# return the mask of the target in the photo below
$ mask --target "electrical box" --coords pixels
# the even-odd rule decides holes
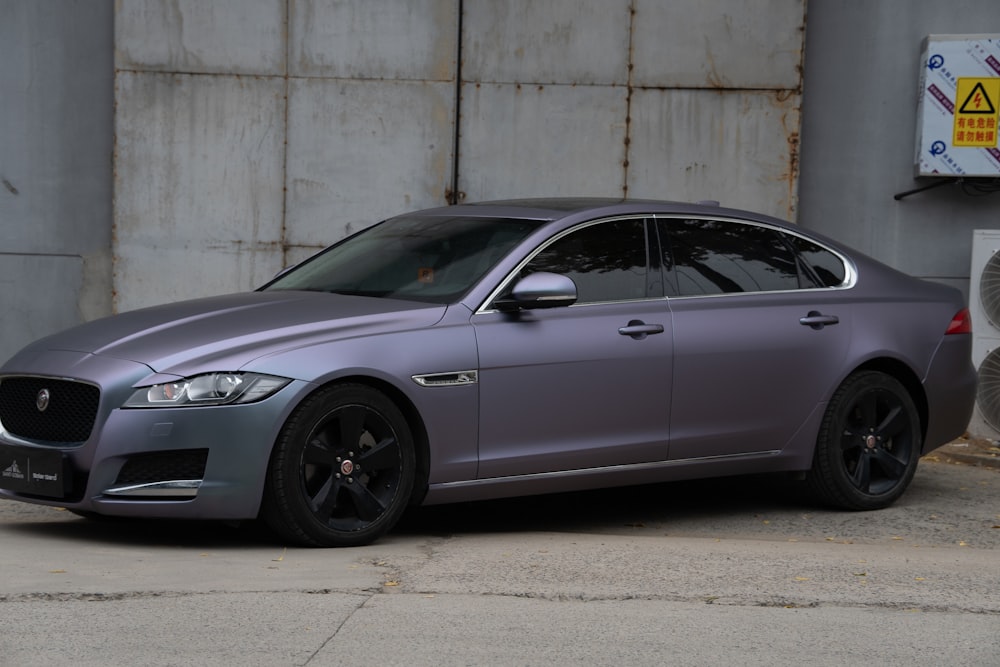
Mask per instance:
[[[1000,177],[1000,147],[997,140],[1000,127],[1000,34],[979,35],[929,35],[922,43],[920,82],[917,110],[917,127],[915,169],[916,176],[962,177]]]

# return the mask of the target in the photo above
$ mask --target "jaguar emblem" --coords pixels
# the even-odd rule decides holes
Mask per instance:
[[[44,412],[49,406],[51,396],[48,389],[43,388],[38,393],[36,397],[36,407],[39,412]]]

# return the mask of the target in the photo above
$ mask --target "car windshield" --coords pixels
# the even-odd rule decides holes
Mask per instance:
[[[463,295],[494,265],[543,221],[536,220],[466,217],[400,217],[383,222],[346,239],[291,270],[262,289],[267,290],[303,290],[442,303],[450,303]]]

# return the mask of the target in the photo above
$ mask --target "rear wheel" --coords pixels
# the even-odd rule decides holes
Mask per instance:
[[[286,539],[307,546],[356,546],[370,543],[388,531],[398,520],[408,504],[415,473],[414,447],[406,420],[393,402],[380,392],[366,385],[344,384],[326,387],[305,400],[292,415],[279,435],[269,465],[262,507],[262,517],[274,531]]]
[[[851,375],[835,393],[828,407],[819,435],[812,468],[808,476],[809,485],[823,501],[842,508],[858,510],[870,510],[886,507],[900,497],[912,479],[917,465],[922,438],[921,424],[913,400],[901,383],[884,373],[866,371]]]

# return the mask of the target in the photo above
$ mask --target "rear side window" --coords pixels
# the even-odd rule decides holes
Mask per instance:
[[[795,255],[780,233],[770,228],[747,224],[709,220],[661,220],[666,232],[660,236],[667,240],[663,250],[663,265],[673,271],[679,296],[693,296],[729,293],[792,290],[812,284],[801,285],[798,264]]]
[[[803,238],[791,235],[785,235],[799,255],[803,264],[813,275],[821,287],[835,287],[841,285],[845,282],[847,275],[843,260],[832,252],[814,243]]]

